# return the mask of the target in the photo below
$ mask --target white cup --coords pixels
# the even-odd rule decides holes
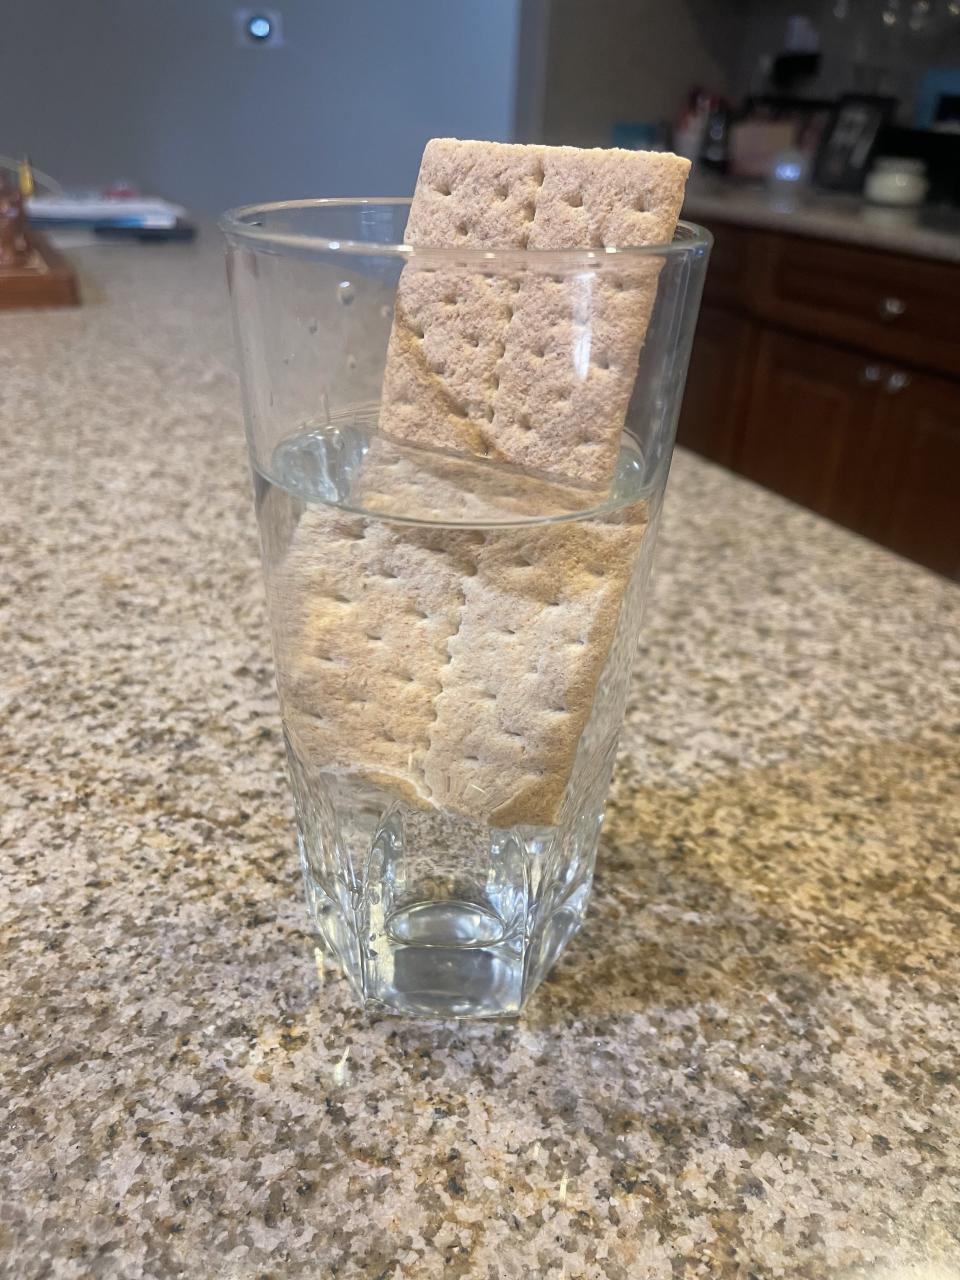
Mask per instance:
[[[922,204],[927,194],[928,186],[924,162],[918,159],[898,157],[879,157],[867,177],[864,189],[865,198],[873,203],[891,206],[912,207]]]

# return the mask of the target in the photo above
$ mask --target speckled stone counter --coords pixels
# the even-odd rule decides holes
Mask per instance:
[[[762,185],[712,180],[699,174],[689,186],[683,216],[711,227],[716,223],[729,223],[842,242],[923,258],[960,264],[960,210],[940,207],[901,208],[873,205],[856,196],[805,190],[775,194]]]
[[[958,1121],[960,598],[956,588],[695,459],[677,458],[661,542],[658,588],[640,654],[589,923],[519,1024],[366,1022],[307,934],[295,859],[217,244],[104,248],[78,251],[87,302],[79,311],[0,315],[0,602],[2,606],[0,1088],[0,1273],[5,1277],[417,1277],[751,1278],[848,1276],[945,1280],[960,1274],[960,1127]]]

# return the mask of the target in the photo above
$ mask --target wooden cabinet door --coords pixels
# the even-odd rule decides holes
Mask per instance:
[[[696,332],[678,429],[678,443],[724,465],[732,465],[736,444],[736,436],[743,412],[754,330],[751,322],[736,314],[719,308],[705,307],[701,312]]]
[[[871,501],[874,464],[867,447],[884,371],[881,365],[864,357],[801,337],[768,331],[760,335],[747,416],[736,460],[739,472],[801,504],[852,527],[859,528]]]
[[[960,383],[910,371],[808,339],[769,331],[759,338],[752,394],[736,463],[739,471],[767,487],[949,577],[960,579]]]
[[[874,432],[888,469],[878,485],[886,508],[880,529],[864,531],[898,552],[956,580],[960,580],[960,384],[927,375],[887,368],[881,385]]]
[[[704,286],[703,303],[705,308],[740,308],[749,303],[757,288],[753,278],[758,272],[757,232],[727,224],[717,224],[711,220],[711,229],[714,239]]]

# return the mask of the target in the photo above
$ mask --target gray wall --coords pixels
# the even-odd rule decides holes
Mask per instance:
[[[152,190],[209,213],[249,201],[310,195],[403,194],[412,191],[423,143],[433,135],[509,139],[513,134],[520,0],[267,0],[264,6],[282,13],[285,43],[280,49],[239,47],[234,37],[233,0],[0,0],[4,28],[0,50],[0,153],[30,153],[36,164],[66,183],[91,184],[126,175]]]
[[[675,120],[692,84],[723,92],[734,88],[740,61],[738,50],[746,14],[746,0],[560,0],[552,0],[550,12],[542,133],[547,142],[581,145],[609,145],[611,125],[617,121]]]
[[[821,34],[822,68],[819,79],[806,90],[808,95],[830,97],[849,91],[889,93],[901,99],[900,120],[911,124],[918,83],[926,67],[960,64],[960,18],[948,18],[946,0],[936,0],[924,31],[909,30],[909,0],[901,0],[902,21],[891,27],[883,25],[879,0],[546,0],[549,11],[540,133],[547,142],[593,145],[609,144],[611,125],[618,120],[675,121],[691,85],[726,93],[734,102],[761,85],[760,61],[783,50],[788,16],[801,13],[811,18]],[[846,9],[847,16],[839,21],[835,12]]]

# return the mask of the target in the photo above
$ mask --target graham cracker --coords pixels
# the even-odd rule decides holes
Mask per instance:
[[[464,579],[474,571],[471,534],[467,531],[407,529],[399,532],[381,521],[346,515],[319,505],[304,512],[285,559],[272,584],[272,610],[278,683],[284,719],[293,747],[304,763],[387,783],[410,800],[425,799],[420,781],[449,641],[460,625]]]
[[[543,475],[501,465],[493,467],[472,457],[401,444],[379,434],[372,437],[353,491],[358,507],[377,515],[484,526],[536,520],[600,507],[609,497],[606,489],[562,483]]]
[[[655,301],[661,260],[654,255],[617,258],[614,272],[602,258],[595,267],[567,268],[551,258],[527,259],[512,272],[499,262],[487,271],[473,263],[438,267],[428,254],[407,264],[401,275],[385,373],[379,428],[395,439],[470,453],[594,484],[607,483],[613,472],[640,351]],[[406,240],[415,247],[557,250],[649,246],[671,241],[680,211],[689,162],[673,155],[609,149],[588,150],[438,139],[426,146],[408,221]]]
[[[610,483],[637,361],[656,295],[659,259],[625,257],[616,277],[588,269],[556,277],[555,262],[489,275],[475,263],[434,266],[428,256],[413,260],[401,274],[384,384],[379,428],[356,479],[357,502],[378,517],[353,517],[319,506],[303,515],[276,583],[278,673],[285,718],[294,747],[311,765],[385,784],[409,801],[498,826],[555,824],[612,645],[624,644],[623,610],[647,520],[646,503],[587,519],[485,527],[592,508]],[[688,165],[678,157],[437,140],[427,146],[408,225],[412,245],[550,249],[663,243],[673,236]],[[399,517],[477,526],[426,528],[399,522]],[[495,459],[525,473],[476,463],[475,457]]]
[[[435,805],[496,826],[551,825],[556,821],[584,726],[592,709],[596,685],[607,658],[646,522],[646,507],[641,503],[610,518],[488,533],[477,551],[477,572],[463,582],[464,602],[459,628],[447,643],[451,659],[444,671],[424,764],[426,784]]]
[[[404,526],[315,506],[304,513],[272,589],[278,681],[287,733],[302,763],[384,785],[418,807],[426,804],[496,826],[555,823],[647,521],[644,502],[605,517],[482,531]],[[430,485],[412,471],[398,483],[409,496]]]

